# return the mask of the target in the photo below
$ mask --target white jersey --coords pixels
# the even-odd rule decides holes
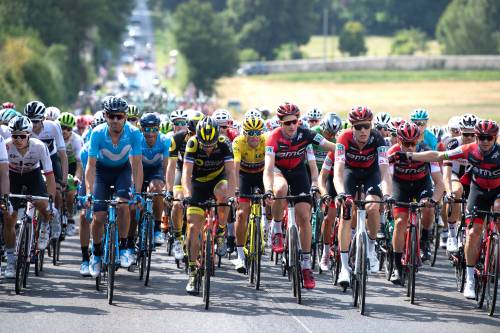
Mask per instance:
[[[464,174],[469,164],[468,159],[455,159],[453,160],[447,160],[443,162],[443,166],[451,166],[453,175],[451,179],[456,179]],[[462,145],[462,136],[455,137],[451,137],[451,136],[442,141],[445,150],[452,150]]]
[[[0,164],[8,164],[9,162],[8,156],[6,148],[6,143],[3,137],[0,136]]]
[[[7,140],[11,136],[11,132],[9,127],[5,125],[0,125],[0,135],[3,139]]]
[[[73,132],[70,138],[66,141],[65,141],[67,157],[68,159],[68,163],[76,163],[76,161],[80,161],[81,150],[83,145],[83,139],[77,134]]]
[[[49,174],[53,172],[52,164],[48,148],[45,143],[35,138],[29,138],[29,146],[27,152],[23,155],[18,151],[11,138],[10,138],[5,142],[7,153],[8,153],[9,169],[14,172],[22,174],[30,172],[40,168],[40,164],[41,162],[42,169],[45,174]]]
[[[32,132],[31,137],[36,138],[42,141],[47,145],[50,155],[57,153],[57,151],[65,151],[66,147],[62,133],[62,130],[59,124],[53,121],[47,120],[43,120],[43,126],[39,134]]]

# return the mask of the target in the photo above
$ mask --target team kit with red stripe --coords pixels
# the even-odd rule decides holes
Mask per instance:
[[[172,134],[161,133],[164,116],[154,112],[143,114],[121,97],[108,96],[91,123],[64,112],[56,121],[45,120],[45,105],[37,100],[27,104],[23,113],[16,114],[1,125],[0,152],[0,187],[4,212],[3,245],[7,265],[1,270],[5,278],[14,280],[18,260],[16,222],[23,201],[8,194],[23,194],[50,198],[33,202],[39,220],[36,239],[38,250],[43,251],[54,236],[63,241],[67,226],[62,223],[61,214],[72,221],[73,210],[64,199],[69,191],[77,197],[80,213],[81,276],[102,277],[105,252],[103,239],[108,223],[108,200],[115,198],[126,205],[117,204],[117,265],[130,270],[139,263],[143,217],[150,213],[154,221],[153,242],[157,248],[167,243],[179,267],[183,266],[187,273],[186,293],[194,295],[199,293],[206,255],[206,229],[212,227],[212,255],[221,258],[236,252],[235,268],[238,273],[249,273],[249,218],[255,218],[255,203],[261,204],[262,247],[284,262],[293,275],[289,254],[290,247],[298,246],[297,270],[301,288],[308,290],[316,288],[315,271],[317,241],[321,238],[322,254],[316,257],[321,271],[336,269],[331,263],[338,261],[335,283],[345,289],[355,283],[352,253],[360,208],[364,210],[366,234],[366,266],[369,274],[379,274],[382,239],[390,236],[393,269],[388,280],[397,288],[404,283],[408,249],[405,233],[412,217],[410,203],[418,203],[419,235],[419,269],[433,269],[421,265],[430,259],[432,231],[443,205],[450,212],[443,215],[442,243],[450,257],[460,250],[464,253],[466,269],[463,293],[466,299],[476,299],[477,267],[481,266],[480,247],[486,219],[500,210],[500,149],[497,123],[470,115],[462,116],[457,129],[450,125],[449,135],[440,135],[438,139],[427,126],[429,114],[425,109],[415,109],[407,120],[392,118],[386,113],[374,115],[367,106],[353,106],[344,122],[334,111],[323,115],[317,107],[305,114],[293,103],[280,104],[272,121],[264,119],[260,109],[249,110],[238,125],[228,110],[219,109],[209,115],[197,110],[176,109],[170,117]],[[462,215],[467,226],[466,245],[457,243],[457,233]],[[146,191],[158,195],[149,209],[145,204]],[[462,212],[453,202],[458,194],[467,200]],[[395,226],[389,235],[385,224],[390,222]],[[299,240],[290,238],[294,227]],[[82,139],[71,131],[76,129],[83,134]],[[361,197],[370,202],[359,207]],[[394,216],[391,222],[380,217]],[[315,236],[312,226],[321,232]],[[73,188],[66,187],[70,178]]]

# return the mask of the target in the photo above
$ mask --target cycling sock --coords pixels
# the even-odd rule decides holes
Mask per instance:
[[[452,222],[449,221],[448,223],[449,237],[456,237],[456,221]]]
[[[302,255],[302,269],[311,269],[310,252],[303,252]]]
[[[87,246],[81,246],[82,258],[82,260],[83,262],[87,261],[88,263],[89,259],[89,247]]]
[[[156,232],[161,231],[161,221],[155,221],[154,224],[154,231]]]
[[[424,242],[428,241],[429,237],[429,235],[430,231],[426,229],[424,229],[422,230],[421,241]]]
[[[324,244],[323,255],[324,258],[326,256],[327,257],[329,256],[330,246],[328,244]]]
[[[400,252],[395,252],[394,255],[394,264],[397,270],[398,269],[400,272],[402,269],[402,263],[401,261],[402,257],[402,253]]]
[[[93,246],[93,255],[96,256],[101,256],[102,254],[101,243],[94,243]]]
[[[274,221],[273,219],[272,224],[272,230],[274,234],[282,233],[282,222],[280,221]]]
[[[341,258],[342,270],[346,270],[349,271],[349,255],[348,251],[341,251],[340,256],[341,254]]]
[[[15,248],[9,248],[5,250],[6,252],[7,261],[8,263],[12,263],[15,262],[16,258],[15,257]]]
[[[127,239],[127,248],[134,248],[135,246],[134,238],[131,236],[130,235]]]
[[[245,260],[245,256],[243,248],[243,246],[237,246],[237,250],[238,256],[239,259],[244,261]]]
[[[174,232],[174,237],[178,240],[182,240],[182,232]]]
[[[120,238],[119,247],[120,250],[126,249],[127,247],[127,238]]]
[[[466,269],[466,281],[474,281],[474,266],[467,266]]]
[[[375,253],[375,248],[376,240],[374,239],[370,239],[372,238],[368,237],[368,249],[369,253]]]

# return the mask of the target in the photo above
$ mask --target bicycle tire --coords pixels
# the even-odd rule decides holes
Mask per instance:
[[[28,256],[28,248],[29,234],[27,226],[25,220],[21,227],[19,234],[19,240],[17,243],[17,250],[16,248],[17,256],[16,266],[15,289],[15,293],[19,295],[23,287],[24,276],[26,273],[26,264]]]
[[[146,275],[144,285],[148,286],[150,274],[151,266],[151,262],[152,254],[154,246],[154,221],[152,216],[148,214],[148,218],[146,219],[147,223],[147,227],[146,246],[147,256]]]
[[[254,259],[255,270],[255,289],[258,290],[260,289],[261,270],[262,248],[262,230],[261,226],[260,219],[256,217],[255,220],[255,231],[256,229],[255,237],[255,241],[254,243],[256,247],[256,255]]]
[[[332,281],[333,286],[337,286],[338,283],[338,279],[340,271],[341,266],[340,259],[340,254],[338,253],[338,249],[334,249],[334,253],[333,254],[330,258],[330,269]]]
[[[359,273],[359,277],[360,281],[359,286],[360,288],[359,293],[360,315],[364,315],[365,311],[366,299],[367,270],[368,263],[367,256],[367,241],[366,237],[362,237],[361,246],[361,272]]]
[[[316,247],[315,245],[317,256],[317,258],[316,258],[318,266],[318,273],[321,274],[322,274],[321,264],[320,263],[323,255],[324,249],[324,244],[322,240],[320,240],[316,242]],[[320,238],[322,236],[321,234]],[[315,269],[313,268],[312,268],[313,270]]]
[[[466,266],[465,258],[464,249],[463,247],[460,247],[456,255],[453,255],[456,261],[454,261],[457,290],[458,292],[462,293],[464,289],[465,282]],[[459,239],[463,237],[464,228],[459,228],[458,232],[457,233],[457,239]]]
[[[387,280],[390,281],[390,279],[394,269],[394,256],[393,251],[391,246],[388,246],[386,253],[384,254],[385,258],[384,265],[384,273]]]
[[[356,237],[354,237],[351,243],[351,246],[349,256],[351,264],[351,277],[352,295],[353,307],[357,307],[358,306],[358,302],[359,284],[355,274],[354,273],[355,269],[356,257],[356,248],[357,244]]]
[[[298,243],[298,234],[296,228],[291,228],[291,234],[289,246],[291,247],[292,258],[290,258],[290,262],[292,263],[293,267],[291,268],[292,278],[292,282],[293,296],[295,297],[298,304],[301,304],[301,289],[302,285],[301,284],[300,255],[299,250],[297,245]]]
[[[207,311],[209,307],[210,295],[210,281],[212,273],[213,267],[212,247],[211,242],[212,244],[211,235],[211,230],[207,229],[206,233],[206,237],[204,247],[204,263],[203,270],[204,268],[203,281],[203,295],[204,307]]]
[[[113,300],[114,292],[115,265],[116,237],[116,224],[112,223],[108,229],[108,260],[107,269],[108,273],[107,280],[107,296],[108,302],[111,306]]]
[[[254,285],[255,259],[255,229],[254,231],[255,221],[253,215],[251,215],[247,230],[246,240],[247,238],[247,246],[248,250],[246,259],[247,263],[249,283]]]
[[[408,283],[409,295],[411,304],[414,304],[415,294],[415,281],[416,277],[417,255],[417,237],[415,228],[411,228],[411,242],[409,266]]]
[[[145,266],[145,244],[144,246],[145,240],[145,233],[143,228],[145,228],[145,224],[144,226],[145,221],[143,220],[140,225],[139,229],[138,252],[138,258],[137,258],[139,269],[139,280],[143,280],[144,276]]]
[[[491,239],[492,247],[490,259],[490,264],[488,270],[488,276],[485,290],[487,291],[485,296],[486,300],[486,305],[487,311],[489,316],[493,316],[495,310],[497,295],[498,288],[499,266],[500,264],[499,241],[498,237],[492,237]]]
[[[432,252],[431,267],[434,267],[437,257],[438,250],[440,246],[440,237],[441,229],[439,226],[437,221],[434,222],[433,235],[434,239],[432,245],[433,243],[434,248]]]
[[[45,255],[45,250],[41,250],[40,252],[39,250],[38,259],[39,257],[38,268],[39,272],[42,272],[43,270],[44,261]]]
[[[58,243],[59,243],[57,239],[54,238],[50,240],[50,247],[52,247],[52,251],[53,255],[52,258],[52,262],[53,266],[57,266],[57,251]]]
[[[285,277],[289,271],[289,263],[290,258],[288,258],[289,234],[288,236],[288,232],[285,237],[284,251],[282,252],[280,261],[281,269],[282,276]],[[276,252],[276,258],[278,258],[278,254]],[[288,273],[288,277],[290,278],[290,276]]]

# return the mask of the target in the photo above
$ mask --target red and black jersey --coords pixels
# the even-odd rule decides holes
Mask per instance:
[[[440,171],[440,167],[438,163],[434,162],[404,161],[397,161],[391,166],[391,170],[395,181],[412,182],[422,180],[430,176],[430,173],[438,172]],[[401,147],[399,144],[395,144],[388,150],[388,155],[396,154],[394,153],[401,151]],[[416,146],[416,152],[419,152],[431,150],[429,147],[421,143]]]
[[[335,159],[335,162],[344,163],[346,168],[359,169],[376,169],[381,164],[388,164],[387,153],[387,147],[384,139],[379,132],[375,130],[371,130],[368,142],[363,148],[359,148],[358,144],[355,140],[353,130],[351,129],[345,129],[337,140]]]
[[[226,133],[228,134],[224,135],[229,139],[230,142],[233,142],[235,138],[239,135],[237,130],[235,129],[229,128]]]
[[[275,164],[278,168],[291,170],[295,168],[305,161],[306,151],[308,145],[311,144],[321,145],[325,140],[323,136],[311,130],[300,127],[297,130],[296,135],[291,139],[284,136],[281,128],[277,128],[269,133],[266,140],[266,154],[273,155],[275,156]]]
[[[333,151],[329,151],[323,163],[322,168],[328,171],[329,175],[334,175],[334,168],[333,168],[335,160],[335,152]]]
[[[500,187],[500,145],[496,142],[491,151],[485,154],[482,153],[477,143],[472,143],[470,144],[462,145],[452,150],[449,150],[445,152],[447,159],[453,160],[460,159],[466,159],[470,164],[473,182],[482,189],[491,190]]]

